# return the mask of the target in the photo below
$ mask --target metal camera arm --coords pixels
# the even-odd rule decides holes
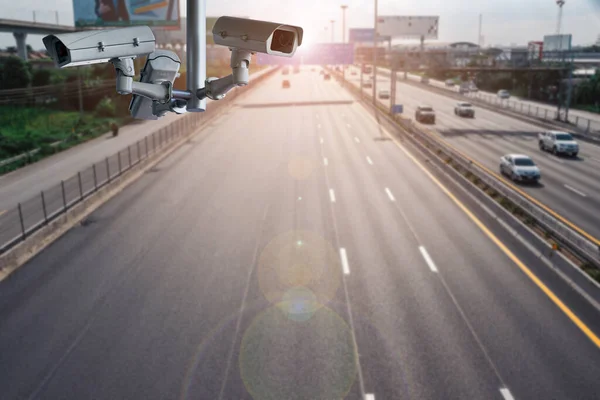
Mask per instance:
[[[219,100],[225,97],[226,93],[235,87],[240,86],[246,86],[249,81],[249,72],[248,68],[251,60],[252,52],[235,48],[231,48],[231,60],[230,65],[232,69],[232,74],[221,78],[216,78],[212,77],[207,79],[205,83],[205,87],[198,90],[196,95],[200,99],[209,98],[213,100]]]
[[[133,58],[116,58],[110,60],[114,67],[116,72],[116,92],[122,95],[131,94],[147,97],[153,101],[153,110],[156,115],[160,116],[164,115],[169,111],[181,114],[186,112],[186,100],[191,98],[191,93],[184,91],[172,90],[172,83],[167,81],[157,84],[134,81],[135,72]]]

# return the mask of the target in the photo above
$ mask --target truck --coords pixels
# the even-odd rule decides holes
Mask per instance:
[[[543,151],[550,151],[555,155],[565,154],[573,157],[577,157],[579,149],[579,145],[574,139],[572,135],[568,133],[559,131],[548,131],[539,133],[538,137],[539,149]]]

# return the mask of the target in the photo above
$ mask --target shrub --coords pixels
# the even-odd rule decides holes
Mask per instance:
[[[114,117],[116,112],[116,108],[115,104],[113,100],[105,96],[96,106],[95,111],[96,116],[101,117]]]

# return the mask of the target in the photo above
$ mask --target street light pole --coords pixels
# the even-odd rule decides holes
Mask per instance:
[[[331,26],[331,43],[335,42],[334,41],[334,26],[335,20],[330,20]]]
[[[346,10],[348,7],[347,5],[343,5],[341,6],[342,12],[342,43],[345,44],[346,42],[346,37],[345,39],[346,33],[345,14]],[[345,75],[346,65],[342,65],[343,79],[345,83]]]
[[[377,63],[377,53],[376,48],[377,50],[378,28],[378,1],[374,0],[374,32],[373,55],[373,66],[372,70],[373,78],[373,90],[372,92],[373,102],[374,106],[376,103],[376,87],[377,79],[376,81],[377,71],[376,65]]]

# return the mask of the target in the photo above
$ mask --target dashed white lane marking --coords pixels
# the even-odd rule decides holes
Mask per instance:
[[[320,129],[321,128],[321,124],[317,124],[317,128]]]
[[[514,400],[514,398],[509,390],[510,389],[504,388],[500,388],[500,392],[504,398],[506,400]]]
[[[422,255],[432,272],[438,272],[437,268],[433,261],[425,248],[426,247],[420,246],[419,249]]]
[[[350,273],[350,271],[347,256],[345,248],[340,248],[340,256],[343,270],[344,274],[349,275]]]
[[[584,193],[566,184],[564,184],[564,187],[571,191],[572,191],[577,194],[583,197],[587,197],[588,196]]]
[[[360,143],[360,141],[357,137],[353,138],[355,139],[356,143]]]
[[[363,400],[375,400],[375,395],[373,394],[365,394],[365,399]]]
[[[326,167],[328,164],[328,160],[325,156],[325,158],[323,158],[323,162]]]
[[[320,143],[323,144],[324,142],[324,141],[323,137],[320,137]]]
[[[371,160],[369,156],[366,157],[367,162],[371,165],[373,165],[373,161]]]
[[[393,202],[395,201],[395,198],[389,188],[387,188],[386,186],[385,191],[387,194],[390,200]]]
[[[329,189],[330,199],[332,203],[335,203],[336,201],[335,193],[333,189]]]

